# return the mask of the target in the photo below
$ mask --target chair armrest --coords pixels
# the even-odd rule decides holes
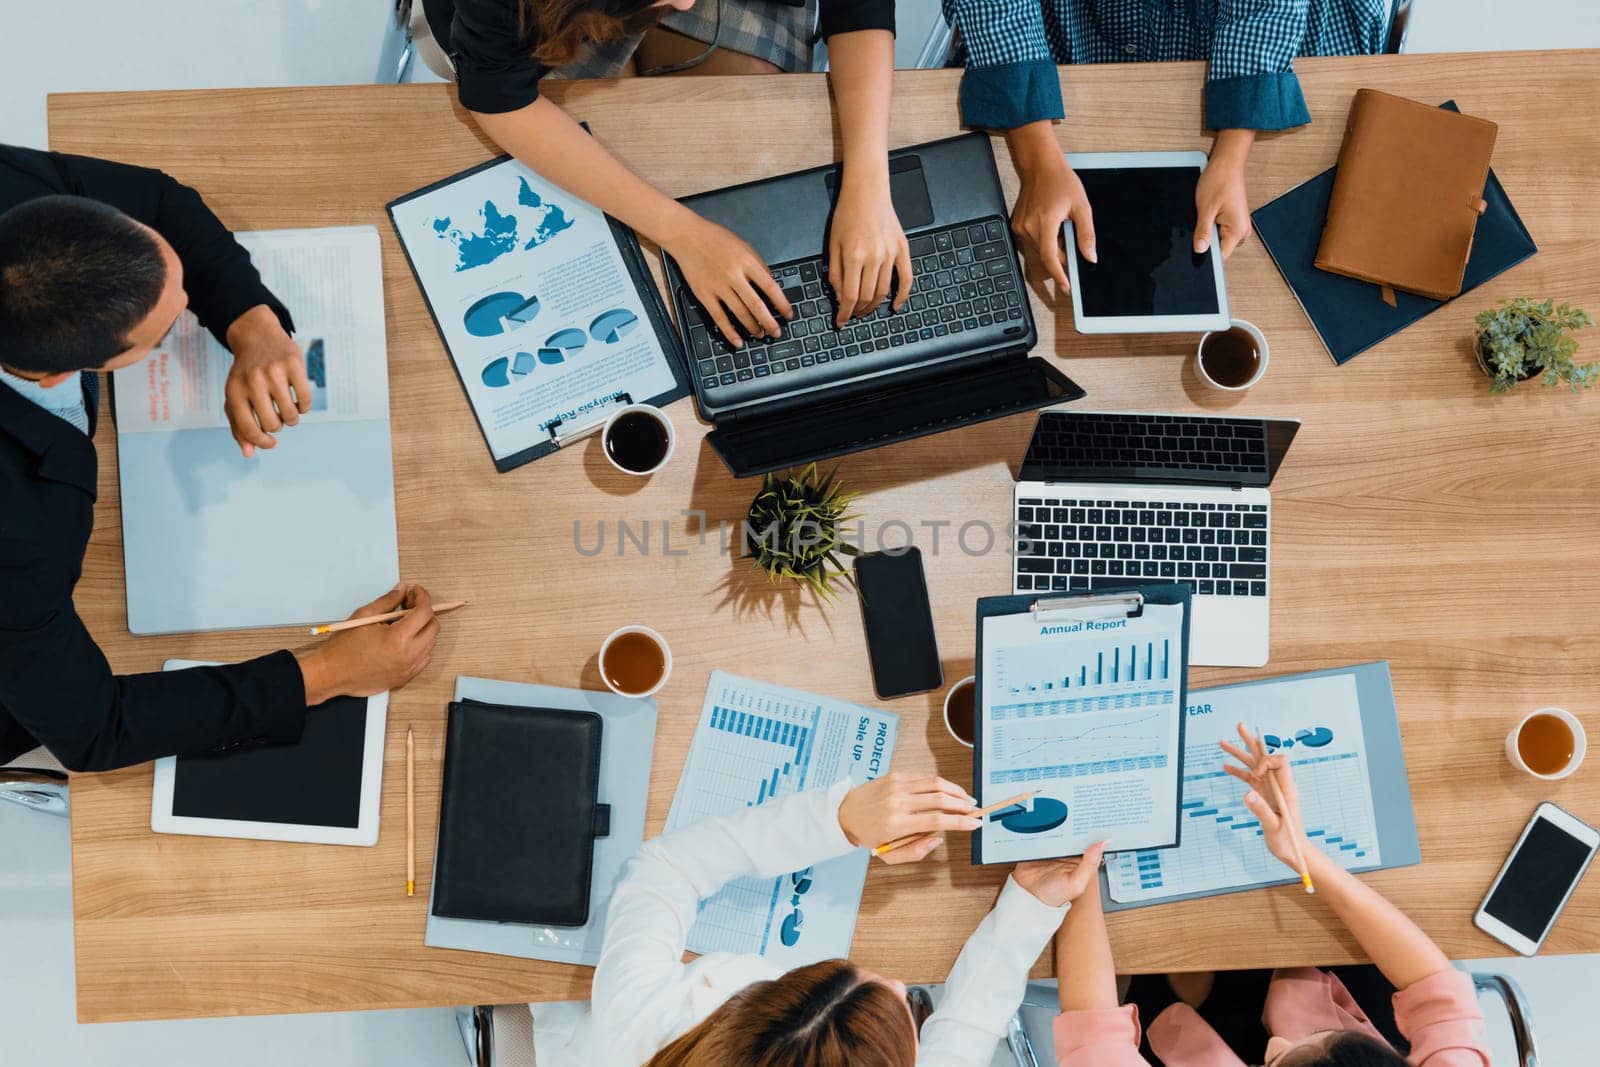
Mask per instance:
[[[0,800],[15,803],[32,810],[63,817],[69,814],[68,776],[63,772],[49,769],[12,766],[0,768]]]
[[[1531,1017],[1524,994],[1515,980],[1504,974],[1473,972],[1472,977],[1475,987],[1479,992],[1492,991],[1498,994],[1505,1003],[1521,1067],[1537,1067],[1538,1062],[1536,1042],[1532,1027]]]

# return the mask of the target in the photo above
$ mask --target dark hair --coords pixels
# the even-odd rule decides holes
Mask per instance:
[[[652,0],[520,0],[520,21],[523,34],[536,42],[532,56],[547,67],[558,69],[571,64],[585,45],[610,43],[646,31],[669,13],[668,9],[654,5]]]
[[[1407,1067],[1408,1061],[1387,1044],[1366,1034],[1354,1031],[1347,1031],[1335,1037],[1319,1059],[1307,1062],[1304,1067]]]
[[[915,1067],[916,1036],[907,1002],[884,983],[868,979],[850,962],[837,958],[793,970],[775,980],[756,983],[735,994],[708,1018],[654,1055],[647,1067]]]
[[[31,372],[58,373],[99,368],[129,347],[127,336],[158,304],[168,272],[156,238],[127,215],[103,203],[82,197],[58,195],[28,200],[0,214],[0,358],[14,368]]]

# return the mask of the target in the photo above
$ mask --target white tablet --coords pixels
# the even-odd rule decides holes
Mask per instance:
[[[163,758],[156,761],[151,823],[153,832],[359,846],[375,846],[378,837],[388,693],[368,698],[337,698],[308,711],[301,739],[296,744],[244,747],[216,754]],[[173,660],[164,664],[167,671],[205,666],[191,661]]]
[[[1204,152],[1072,153],[1066,157],[1082,182],[1092,210],[1098,263],[1087,263],[1078,253],[1073,222],[1064,223],[1063,234],[1076,328],[1084,334],[1119,333],[1196,332],[1226,329],[1230,319],[1220,243],[1214,226],[1208,253],[1193,253],[1193,234],[1197,222],[1196,185],[1208,159]]]

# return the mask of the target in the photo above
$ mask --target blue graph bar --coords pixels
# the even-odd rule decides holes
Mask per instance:
[[[761,782],[758,788],[758,795],[755,803],[760,804],[763,802],[766,796],[766,782]]]
[[[774,767],[770,780],[769,792],[774,795],[777,793],[778,785],[779,770]]]
[[[1146,670],[1146,681],[1152,680],[1153,664],[1153,642],[1149,642],[1147,645]]]
[[[1080,685],[1087,686],[1087,669],[1085,664],[1081,668]]]
[[[1120,645],[1113,650],[1114,654],[1113,663],[1113,683],[1120,681]]]
[[[1103,685],[1103,650],[1097,653],[1097,668],[1096,685]]]

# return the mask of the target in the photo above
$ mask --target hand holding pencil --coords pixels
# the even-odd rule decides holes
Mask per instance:
[[[1225,764],[1224,770],[1250,787],[1244,798],[1245,805],[1260,822],[1264,840],[1272,854],[1296,871],[1306,892],[1316,892],[1305,855],[1310,847],[1305,834],[1297,790],[1286,758],[1281,755],[1269,755],[1262,740],[1241,723],[1237,729],[1244,747],[1225,741],[1220,742],[1221,748],[1244,766]]]
[[[308,651],[295,653],[301,668],[308,707],[318,705],[337,696],[363,697],[405,686],[428,665],[439,630],[431,598],[423,586],[401,584],[353,613],[350,620],[364,622],[369,618],[404,611],[395,621],[386,624],[362,625],[332,634],[322,645]]]
[[[851,844],[881,851],[887,864],[910,863],[923,859],[942,842],[945,830],[970,831],[982,824],[972,813],[977,801],[961,787],[936,775],[893,772],[852,789],[840,804],[838,815],[839,826]],[[885,845],[897,845],[890,851]]]

